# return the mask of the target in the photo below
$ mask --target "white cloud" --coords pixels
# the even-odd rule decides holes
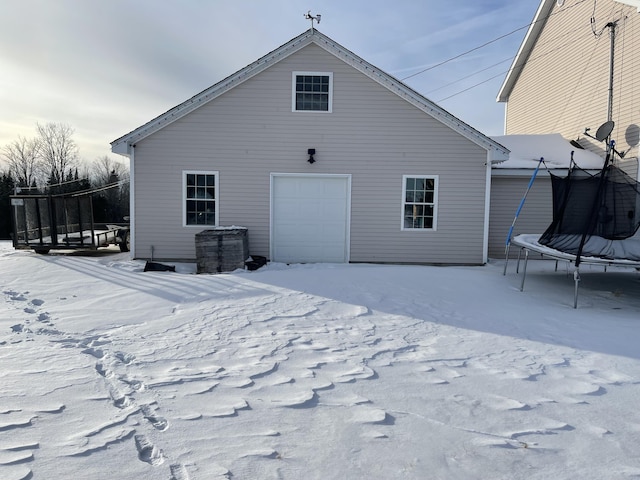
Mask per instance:
[[[310,25],[303,15],[307,10],[322,14],[320,30],[375,65],[398,77],[469,49],[530,21],[537,2],[478,1],[448,2],[399,0],[394,2],[356,0],[348,2],[313,0],[303,6],[295,0],[218,2],[192,0],[181,2],[160,2],[149,0],[115,0],[107,2],[25,0],[5,0],[0,18],[0,94],[3,110],[0,147],[20,135],[31,135],[36,122],[51,121],[69,123],[77,130],[81,156],[89,160],[110,153],[108,143],[238,70],[307,29]],[[435,78],[426,73],[408,82],[422,93],[442,84],[442,79],[454,79],[487,62],[495,62],[516,51],[521,37],[514,35],[510,42],[495,46],[474,57],[437,70]],[[501,124],[502,106],[493,104],[501,79],[491,85],[492,91],[477,90],[457,107],[455,101],[442,104],[483,132],[485,125],[497,123],[495,118],[477,118],[473,111],[490,109]]]

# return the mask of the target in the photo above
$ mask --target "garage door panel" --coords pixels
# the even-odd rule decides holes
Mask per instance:
[[[272,196],[272,243],[272,252],[274,261],[289,262],[344,262],[348,260],[348,232],[349,178],[345,176],[274,176]]]

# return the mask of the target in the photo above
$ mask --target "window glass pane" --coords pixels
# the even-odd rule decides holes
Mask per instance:
[[[185,213],[185,220],[187,225],[215,225],[216,218],[215,213],[216,208],[215,185],[216,175],[203,173],[190,173],[185,175],[186,184]]]
[[[433,228],[433,220],[435,208],[435,179],[431,178],[417,177],[405,179],[405,195],[403,223],[405,229],[429,229]]]
[[[413,178],[407,178],[406,181],[406,190],[414,190],[415,188],[415,179]]]
[[[296,110],[329,111],[329,76],[296,75],[296,89],[295,106]]]

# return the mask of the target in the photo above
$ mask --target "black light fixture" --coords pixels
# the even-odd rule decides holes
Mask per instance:
[[[315,163],[314,154],[315,156],[316,150],[313,148],[309,148],[308,151],[309,158],[307,161],[311,164]]]

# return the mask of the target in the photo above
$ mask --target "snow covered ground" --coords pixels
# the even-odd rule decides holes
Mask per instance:
[[[500,260],[483,267],[443,267],[372,265],[270,265],[258,271],[215,275],[193,275],[193,265],[177,265],[178,272],[142,272],[144,264],[112,249],[86,255],[62,254],[43,256],[12,249],[9,242],[0,242],[0,469],[1,479],[161,479],[165,480],[254,479],[622,479],[640,477],[640,345],[640,274],[634,270],[584,268],[578,309],[573,309],[573,280],[565,271],[554,272],[554,262],[530,261],[524,293],[513,262],[504,277]]]

